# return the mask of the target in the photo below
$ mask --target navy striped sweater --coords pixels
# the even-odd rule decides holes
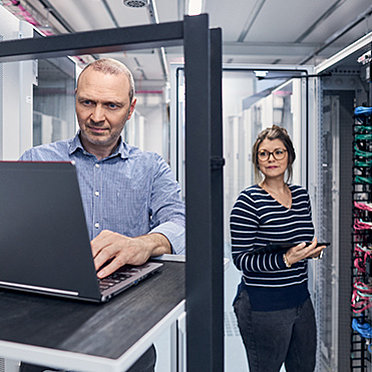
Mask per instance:
[[[254,185],[241,192],[231,212],[230,222],[232,245],[232,253],[234,264],[242,273],[242,282],[239,289],[245,288],[249,294],[252,310],[263,311],[271,311],[294,307],[304,302],[309,296],[307,285],[307,260],[303,260],[287,268],[283,260],[283,254],[269,253],[254,253],[255,248],[267,245],[269,242],[278,243],[283,242],[296,244],[313,240],[314,228],[312,221],[310,199],[308,193],[303,187],[295,185],[288,185],[292,195],[292,206],[288,209],[282,205],[258,185]]]

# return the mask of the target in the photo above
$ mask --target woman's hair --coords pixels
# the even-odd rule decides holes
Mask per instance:
[[[267,128],[260,132],[253,146],[252,151],[252,161],[254,165],[255,180],[258,184],[262,178],[259,167],[258,162],[258,150],[262,142],[266,139],[273,140],[278,139],[282,141],[286,149],[288,154],[287,177],[286,183],[291,180],[293,174],[293,170],[292,165],[296,157],[294,147],[289,135],[286,129],[273,124],[272,127]]]

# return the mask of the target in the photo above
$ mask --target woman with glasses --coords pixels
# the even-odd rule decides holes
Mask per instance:
[[[257,184],[249,187],[241,192],[232,210],[230,221],[233,259],[236,266],[243,274],[234,303],[234,307],[241,335],[246,349],[250,372],[278,372],[284,362],[287,372],[309,372],[315,369],[316,331],[314,311],[307,285],[307,258],[318,258],[325,246],[317,246],[312,220],[309,194],[303,187],[289,183],[292,175],[292,165],[295,159],[295,153],[291,139],[284,128],[274,125],[260,132],[254,144],[252,157],[254,165]],[[264,253],[261,249],[271,243],[289,247],[285,252]]]

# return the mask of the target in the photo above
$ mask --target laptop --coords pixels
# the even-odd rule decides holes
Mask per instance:
[[[0,161],[0,288],[11,289],[97,302],[105,302],[115,295],[136,284],[143,279],[159,270],[163,263],[149,262],[141,266],[124,266],[109,277],[101,280],[97,279],[86,223],[75,166],[70,162],[22,162]]]

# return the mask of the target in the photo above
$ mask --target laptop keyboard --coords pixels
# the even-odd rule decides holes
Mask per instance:
[[[118,284],[135,275],[139,272],[141,267],[144,268],[148,266],[149,265],[145,264],[140,267],[135,267],[130,265],[126,265],[122,267],[107,277],[99,280],[99,286],[101,291],[104,290],[111,288]]]
[[[116,272],[105,278],[99,280],[99,286],[101,291],[112,287],[131,277],[133,274],[133,272]]]

